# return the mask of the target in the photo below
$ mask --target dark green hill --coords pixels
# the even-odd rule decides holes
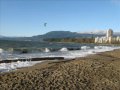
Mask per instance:
[[[93,34],[83,34],[74,32],[66,31],[53,31],[46,33],[47,34],[33,36],[31,37],[6,37],[0,38],[2,40],[11,40],[24,41],[43,41],[44,39],[57,38],[89,38],[98,36],[102,36],[103,35]]]

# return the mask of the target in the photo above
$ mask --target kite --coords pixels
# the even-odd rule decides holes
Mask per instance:
[[[44,23],[44,27],[48,26],[47,25],[47,23]]]

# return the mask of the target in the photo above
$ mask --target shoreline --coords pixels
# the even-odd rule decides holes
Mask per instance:
[[[92,55],[89,55],[85,57],[76,58],[75,60],[71,60],[65,61],[66,60],[60,61],[49,61],[49,60],[44,62],[35,64],[34,66],[21,68],[15,71],[0,74],[0,89],[38,89],[42,90],[47,89],[67,89],[74,90],[78,89],[85,90],[87,87],[87,90],[91,90],[92,89],[97,90],[101,90],[102,87],[105,90],[108,88],[111,90],[119,90],[120,88],[120,49],[116,49],[118,50],[109,51],[96,54]]]
[[[90,50],[87,51],[92,53],[85,54],[84,56],[84,54],[81,56],[72,58],[58,57],[46,57],[36,58],[22,59],[8,60],[4,60],[0,61],[1,66],[0,67],[0,73],[5,73],[14,71],[20,68],[31,67],[40,62],[44,62],[48,61],[52,62],[53,61],[59,61],[57,62],[66,61],[66,63],[69,59],[69,61],[79,59],[87,58],[89,56],[93,56],[97,54],[97,55],[101,53],[110,52],[117,50],[120,50],[118,49],[114,49],[116,48],[112,49],[110,51],[108,50],[107,50],[103,51],[105,50],[101,51],[102,50],[98,51],[93,50],[91,51],[92,50],[88,51]],[[87,52],[86,50],[85,52]],[[10,68],[7,68],[8,67]]]
[[[52,53],[43,53],[46,54],[41,57],[40,58],[37,53],[37,57],[35,58],[33,53],[33,55],[31,54],[27,54],[25,55],[24,53],[24,57],[28,57],[30,58],[19,59],[21,58],[16,58],[13,60],[14,59],[9,60],[8,58],[8,60],[4,60],[0,61],[0,73],[9,72],[10,72],[19,68],[32,66],[36,64],[38,61],[38,63],[41,62],[51,60],[57,60],[59,61],[64,60],[68,61],[66,60],[74,60],[78,58],[80,59],[80,57],[85,57],[93,54],[97,54],[101,52],[112,51],[116,49],[119,49],[120,47],[114,47],[98,46],[93,47],[95,48],[89,49],[90,47],[85,46],[81,47],[81,50],[70,51],[66,49],[68,48],[62,48],[64,49],[58,52],[60,53],[56,52],[57,54],[50,52]],[[49,56],[46,56],[47,55]]]

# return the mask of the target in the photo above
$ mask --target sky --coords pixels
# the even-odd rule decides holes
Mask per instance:
[[[63,31],[82,32],[88,32],[100,30],[107,30],[110,28],[114,30],[116,32],[120,32],[120,0],[0,0],[0,35],[9,36],[31,36],[44,34],[50,31]]]

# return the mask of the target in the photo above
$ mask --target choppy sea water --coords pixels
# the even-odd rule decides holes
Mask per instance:
[[[89,45],[90,44],[82,45],[81,44],[78,46],[77,47],[75,43],[75,47],[73,44],[72,47],[66,46],[66,45],[64,46],[63,44],[63,47],[58,47],[60,48],[53,51],[52,50],[52,49],[48,47],[44,48],[44,50],[39,52],[25,53],[20,54],[22,53],[12,53],[7,51],[1,50],[0,55],[0,60],[8,60],[21,59],[25,59],[36,58],[51,57],[64,57],[66,59],[71,59],[81,57],[83,57],[89,54],[95,54],[99,52],[111,51],[112,50],[120,48],[120,47],[116,46],[97,46],[92,44],[91,46],[91,44]]]
[[[0,72],[6,72],[17,69],[17,68],[22,67],[26,67],[31,66],[37,63],[39,63],[42,61],[37,62],[27,61],[29,59],[30,61],[30,58],[35,58],[50,57],[63,57],[67,60],[76,58],[80,57],[84,57],[91,54],[95,54],[100,52],[111,51],[116,49],[120,49],[120,47],[118,46],[99,46],[92,44],[71,44],[73,45],[67,44],[69,45],[64,44],[60,45],[62,44],[57,44],[60,46],[55,46],[58,48],[54,50],[52,49],[54,48],[50,48],[54,46],[49,47],[51,46],[47,47],[48,46],[44,47],[44,51],[37,52],[27,53],[21,53],[23,54],[17,53],[12,53],[1,49],[0,52],[0,60],[9,60],[22,59],[26,59],[26,62],[21,62],[21,61],[10,63],[6,64],[8,63],[1,63],[0,66]]]

